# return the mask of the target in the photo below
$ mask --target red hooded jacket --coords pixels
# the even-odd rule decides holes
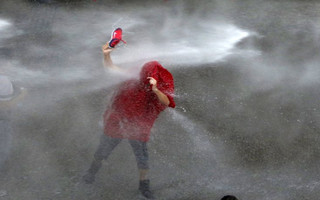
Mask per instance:
[[[164,68],[156,61],[152,61],[145,64],[141,70],[140,75],[140,79],[127,81],[122,84],[114,98],[113,102],[110,108],[105,111],[104,118],[104,133],[110,137],[119,138],[125,138],[133,140],[138,140],[146,143],[149,139],[151,129],[158,115],[167,107],[161,103],[155,93],[151,90],[151,86],[147,77],[152,77],[157,80],[157,88],[168,97],[170,102],[169,107],[175,108],[175,103],[173,98],[174,90],[174,83],[173,78],[170,72]]]

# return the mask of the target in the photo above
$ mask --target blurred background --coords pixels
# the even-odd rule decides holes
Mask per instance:
[[[121,0],[80,0],[76,1],[52,0],[13,0],[0,2],[0,73],[9,76],[18,86],[26,88],[27,94],[13,111],[10,121],[12,127],[11,140],[6,142],[6,148],[1,150],[0,175],[0,199],[62,199],[138,199],[138,173],[134,156],[127,141],[123,141],[114,151],[99,173],[93,186],[81,183],[81,177],[89,166],[102,133],[102,115],[117,85],[128,78],[103,70],[101,48],[110,38],[111,31],[120,26],[123,30],[123,38],[128,43],[119,46],[111,53],[115,64],[127,69],[141,67],[145,61],[157,60],[173,74],[175,81],[177,108],[164,111],[155,123],[149,144],[151,186],[157,199],[186,199],[195,200],[218,199],[227,194],[233,194],[240,199],[285,200],[317,199],[320,194],[319,170],[320,118],[320,66],[320,2],[313,0],[290,0],[278,1],[246,0],[242,1],[222,0],[151,0],[147,1]]]

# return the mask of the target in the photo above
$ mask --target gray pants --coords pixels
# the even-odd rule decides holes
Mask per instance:
[[[109,156],[113,150],[122,140],[122,139],[117,138],[113,138],[103,134],[100,139],[100,143],[94,155],[94,160],[89,170],[89,172],[93,173],[94,175],[99,170],[102,164],[102,159],[106,160]],[[148,160],[149,156],[148,155],[147,146],[146,142],[142,142],[137,140],[128,140],[131,146],[135,156],[137,163],[138,169],[149,169]]]

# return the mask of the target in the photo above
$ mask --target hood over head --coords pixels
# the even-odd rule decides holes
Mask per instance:
[[[159,90],[160,90],[167,95],[170,101],[170,107],[175,107],[175,104],[173,99],[174,87],[173,75],[158,62],[156,61],[152,61],[147,63],[145,63],[140,72],[140,83],[144,85],[149,85],[149,80],[146,78],[151,77],[152,77],[157,80],[157,86]],[[150,88],[151,90],[151,85]]]

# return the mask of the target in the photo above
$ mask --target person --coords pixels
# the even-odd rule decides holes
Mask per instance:
[[[12,139],[12,129],[11,125],[12,123],[11,119],[12,111],[16,106],[22,100],[26,94],[26,89],[17,87],[18,86],[14,85],[10,78],[6,75],[2,74],[0,74],[0,169],[2,168],[9,155]]]
[[[175,103],[173,98],[174,90],[174,83],[172,74],[157,61],[152,61],[144,64],[140,72],[140,77],[136,79],[131,79],[121,83],[113,99],[112,103],[106,110],[104,114],[104,134],[101,136],[100,143],[94,155],[94,158],[87,172],[83,177],[84,181],[89,184],[95,181],[95,175],[102,166],[102,160],[106,160],[115,147],[124,139],[128,139],[134,153],[139,171],[139,190],[143,196],[150,199],[153,198],[153,194],[150,190],[150,181],[147,176],[149,168],[148,159],[149,159],[147,145],[150,135],[151,128],[159,114],[168,107],[175,108]],[[102,49],[104,56],[104,63],[105,67],[126,72],[113,63],[110,55],[113,50],[109,45],[104,45]]]
[[[237,200],[239,199],[232,195],[227,195],[223,197],[222,196],[221,200]]]

